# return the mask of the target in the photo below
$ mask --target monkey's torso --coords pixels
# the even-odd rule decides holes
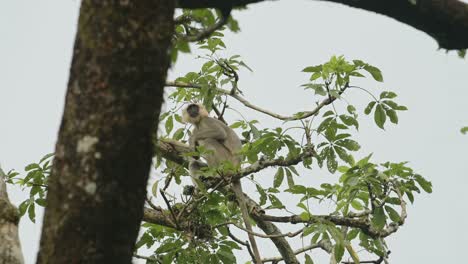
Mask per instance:
[[[194,128],[192,132],[192,136],[195,139],[191,139],[192,144],[203,146],[209,152],[203,155],[203,157],[207,162],[208,166],[218,166],[224,161],[230,161],[235,166],[239,165],[241,161],[241,158],[239,153],[242,147],[241,141],[235,132],[229,127],[222,122],[214,118],[208,117],[203,117],[200,121]]]

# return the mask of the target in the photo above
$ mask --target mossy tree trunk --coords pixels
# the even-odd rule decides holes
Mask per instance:
[[[168,51],[173,30],[174,0],[142,0],[138,1],[82,0],[63,117],[55,152],[56,154],[50,180],[39,253],[37,263],[130,263],[142,216],[148,176],[153,153],[152,134],[158,122],[158,117],[163,98],[163,87],[169,63]]]
[[[0,264],[23,264],[24,262],[18,233],[19,213],[18,209],[10,202],[7,192],[6,185],[6,180],[5,175],[2,169],[0,167]]]

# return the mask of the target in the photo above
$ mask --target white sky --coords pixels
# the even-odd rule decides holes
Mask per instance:
[[[417,196],[415,205],[409,207],[409,218],[404,227],[390,239],[391,263],[458,263],[464,256],[468,231],[463,225],[468,223],[467,191],[468,186],[467,163],[468,136],[460,135],[459,129],[468,123],[468,88],[467,60],[460,59],[453,53],[438,52],[436,43],[428,36],[396,21],[371,13],[324,2],[297,0],[257,4],[242,12],[235,12],[235,17],[240,21],[242,33],[226,37],[229,55],[240,54],[254,72],[241,72],[241,88],[248,99],[257,104],[284,114],[311,108],[316,100],[298,86],[308,79],[300,71],[303,67],[324,62],[333,54],[344,55],[349,59],[361,59],[377,66],[383,71],[385,82],[381,84],[370,81],[360,82],[367,88],[380,92],[382,88],[395,90],[399,95],[398,101],[409,107],[409,111],[400,114],[400,124],[381,131],[363,116],[359,138],[364,154],[374,151],[374,161],[411,161],[411,166],[434,184],[434,194]],[[53,151],[62,111],[76,25],[79,2],[75,0],[50,0],[36,1],[0,1],[0,162],[4,170],[16,169],[21,171],[26,164],[36,161],[45,154]],[[24,218],[19,226],[26,263],[33,263],[37,252],[40,226]],[[186,56],[173,67],[170,78],[190,70],[198,70]],[[28,195],[10,187],[11,198],[17,205]],[[279,125],[268,117],[256,116],[265,126]],[[364,103],[365,94],[356,94],[347,99]],[[319,176],[321,181],[335,178]]]

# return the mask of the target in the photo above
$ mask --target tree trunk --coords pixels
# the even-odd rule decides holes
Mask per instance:
[[[0,264],[23,264],[24,262],[19,239],[18,233],[19,213],[17,209],[14,205],[10,203],[6,188],[5,175],[0,167]]]
[[[148,176],[153,153],[152,136],[158,122],[159,111],[163,100],[163,87],[169,63],[168,51],[173,30],[174,0],[108,1],[83,0],[81,7],[66,98],[65,107],[57,144],[52,172],[48,184],[49,188],[39,253],[37,263],[130,263],[142,216]]]

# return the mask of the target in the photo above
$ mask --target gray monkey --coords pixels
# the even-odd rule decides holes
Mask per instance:
[[[223,161],[230,161],[235,166],[240,167],[241,160],[240,151],[242,147],[242,143],[236,133],[229,127],[222,122],[214,118],[208,116],[208,112],[204,106],[200,104],[191,103],[182,112],[183,121],[194,125],[189,142],[191,148],[198,146],[202,146],[208,151],[201,156],[207,161],[207,166],[211,166],[215,167],[220,165]],[[249,216],[245,199],[240,180],[234,180],[231,188],[235,195],[240,208],[245,226],[248,231],[248,236],[254,255],[256,264],[262,263],[259,251],[254,237],[252,233],[252,227],[249,220]],[[191,158],[189,165],[189,169],[192,177],[196,179],[200,176],[200,169],[204,167],[204,163],[198,160]]]

